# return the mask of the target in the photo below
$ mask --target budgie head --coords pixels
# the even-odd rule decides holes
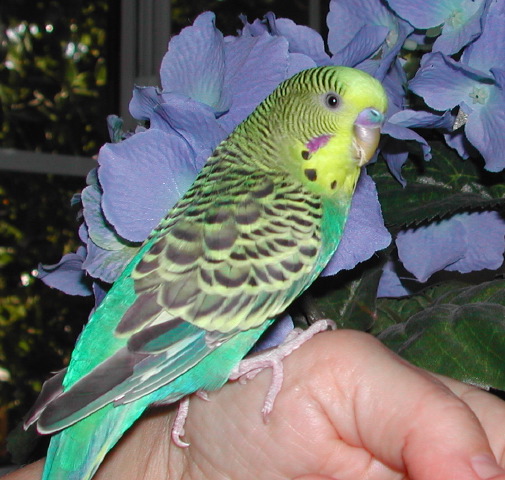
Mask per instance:
[[[284,81],[263,103],[244,124],[255,123],[263,144],[277,153],[272,161],[278,167],[293,174],[313,192],[324,195],[352,194],[361,167],[372,158],[378,145],[381,127],[387,107],[387,97],[381,83],[363,71],[347,67],[328,66],[305,70]]]

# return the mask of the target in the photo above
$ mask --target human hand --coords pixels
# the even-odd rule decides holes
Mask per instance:
[[[178,448],[169,440],[175,409],[154,409],[135,425],[108,456],[96,475],[95,479],[149,479],[194,480],[199,479],[268,480],[273,479],[322,480],[327,479],[350,480],[368,479],[379,480],[475,480],[482,479],[505,480],[505,472],[493,461],[496,457],[505,466],[505,402],[481,390],[447,378],[435,376],[406,363],[369,335],[353,331],[336,331],[317,335],[284,360],[284,383],[267,424],[262,423],[261,407],[272,375],[267,369],[245,385],[234,382],[209,395],[209,401],[192,397],[184,439],[190,443],[190,448]],[[8,476],[6,480],[38,479],[42,466],[39,462]]]

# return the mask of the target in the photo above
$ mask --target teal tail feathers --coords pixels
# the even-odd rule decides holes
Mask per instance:
[[[43,473],[42,480],[90,480],[110,449],[114,446],[124,433],[143,412],[147,406],[148,402],[137,401],[132,403],[114,407],[110,404],[75,424],[54,435],[51,440]]]

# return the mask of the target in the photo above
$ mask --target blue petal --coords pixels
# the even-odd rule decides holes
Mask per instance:
[[[271,326],[259,340],[252,350],[252,352],[257,352],[278,346],[280,344],[285,340],[289,333],[293,330],[294,326],[292,319],[289,315],[285,314]]]
[[[387,164],[389,170],[396,180],[404,187],[408,184],[402,174],[402,168],[409,156],[409,152],[406,144],[402,141],[396,141],[391,139],[385,141],[381,146],[381,152]]]
[[[205,162],[220,142],[225,139],[227,135],[224,129],[222,128],[211,109],[207,106],[191,99],[177,94],[164,94],[164,103],[158,106],[155,110],[151,120],[151,128],[162,130],[180,135],[188,144],[194,152],[193,158],[190,159],[195,171],[199,171]]]
[[[304,54],[298,53],[290,53],[288,57],[288,67],[287,71],[286,78],[289,78],[299,72],[306,69],[312,68],[317,66],[314,60]]]
[[[404,181],[400,171],[403,163],[399,162],[400,158],[405,157],[403,152],[407,152],[407,147],[404,142],[406,140],[410,140],[419,143],[423,152],[423,156],[425,161],[431,160],[431,148],[426,140],[413,130],[387,121],[382,128],[382,133],[391,137],[381,148],[382,153],[388,162],[388,166],[391,171],[400,182],[404,185]],[[402,142],[396,142],[393,140],[402,140]]]
[[[64,255],[58,264],[51,265],[39,265],[37,277],[50,287],[58,289],[69,295],[74,295],[87,296],[91,294],[90,282],[85,279],[85,272],[83,268],[83,261],[86,254],[86,249],[80,246],[76,253],[71,253]]]
[[[331,60],[333,64],[354,67],[363,62],[374,54],[380,47],[383,43],[389,31],[387,27],[383,26],[369,25],[363,25],[357,33],[355,37],[336,53],[333,55]]]
[[[82,265],[83,268],[93,277],[112,284],[118,277],[132,259],[138,252],[140,246],[124,246],[120,249],[116,250],[106,250],[99,247],[90,239],[87,244],[87,249],[88,253]]]
[[[90,185],[82,191],[83,214],[87,229],[88,240],[90,237],[94,243],[107,250],[117,250],[121,248],[126,244],[125,240],[118,236],[109,223],[105,218],[101,207],[102,193],[97,185]]]
[[[155,87],[145,87],[135,86],[133,90],[132,98],[129,105],[129,110],[134,119],[145,121],[150,121],[151,118],[155,109],[162,101],[162,95],[159,89]]]
[[[395,264],[390,260],[385,264],[383,271],[379,284],[377,293],[377,297],[380,298],[388,297],[392,298],[396,298],[410,295],[412,293],[407,289],[405,288],[397,274],[395,270]]]
[[[328,46],[331,52],[335,55],[347,46],[359,33],[363,26],[368,25],[377,27],[377,31],[382,32],[384,41],[392,23],[391,14],[389,10],[378,1],[358,0],[351,2],[344,2],[335,0],[331,0],[329,13],[327,17],[327,24],[329,29],[328,40]],[[383,27],[387,27],[386,31]]]
[[[386,0],[390,7],[401,17],[410,23],[415,27],[419,29],[427,29],[441,25],[451,14],[452,7],[448,1],[440,0],[423,0],[423,2],[418,2],[410,0]]]
[[[480,35],[481,31],[481,18],[486,4],[485,0],[461,0],[456,2],[449,0],[426,0],[422,2],[415,2],[407,0],[387,0],[392,9],[401,17],[418,29],[427,29],[442,26],[442,32],[433,45],[433,51],[440,51],[446,54],[456,53]]]
[[[409,87],[413,92],[422,97],[429,106],[436,110],[443,111],[451,109],[457,105],[471,100],[469,95],[475,85],[482,81],[489,81],[489,77],[451,59],[443,54],[437,52],[432,54],[428,54],[424,56],[421,63],[421,67],[414,78],[410,82]]]
[[[445,269],[450,265],[464,258],[467,249],[464,226],[456,216],[450,219],[417,228],[400,232],[397,237],[396,242],[399,257],[405,268],[413,274],[421,282],[427,281],[434,273]]]
[[[387,115],[388,117],[399,111],[405,110],[406,100],[406,92],[407,80],[405,72],[399,59],[397,59],[390,67],[386,76],[383,78],[382,83],[387,93],[388,99],[388,110]]]
[[[407,109],[392,115],[389,119],[390,122],[396,125],[411,128],[439,128],[447,130],[451,130],[454,123],[454,119],[450,112],[447,112],[443,114],[434,113],[423,111],[416,111]]]
[[[288,43],[286,39],[279,37],[273,37],[268,34],[264,34],[258,37],[229,37],[225,38],[226,72],[224,82],[224,88],[231,98],[231,105],[228,112],[219,118],[219,122],[226,132],[231,133],[237,125],[241,122],[287,77],[288,67]]]
[[[224,43],[222,34],[215,26],[215,15],[210,12],[206,12],[197,17],[192,26],[183,29],[180,34],[171,39],[168,51],[162,61],[160,73],[163,91],[182,94],[213,107],[218,113],[228,110],[231,100],[229,93],[223,86],[225,75]]]
[[[505,249],[505,223],[502,217],[498,212],[492,211],[487,212],[467,213],[461,214],[457,216],[459,221],[463,224],[465,229],[466,249],[464,257],[447,267],[446,270],[464,273],[486,269],[494,270],[499,268],[503,262],[503,256]]]
[[[464,50],[462,57],[462,62],[482,72],[489,73],[493,67],[503,67],[505,64],[505,50],[502,42],[496,39],[505,39],[505,15],[502,13],[496,13],[492,8],[486,18],[483,32],[481,36]]]
[[[336,252],[322,273],[323,276],[334,275],[344,269],[349,270],[353,268],[359,263],[368,259],[377,251],[385,248],[391,243],[391,236],[385,227],[375,185],[372,179],[366,173],[362,171],[352,202],[351,207],[342,239]]]
[[[464,47],[472,42],[481,35],[482,29],[482,16],[488,0],[464,0],[461,6],[454,13],[461,18],[456,17],[455,25],[449,21],[445,23],[442,30],[442,34],[438,37],[433,46],[433,51],[439,51],[448,55],[457,53]]]
[[[276,34],[285,37],[289,43],[289,51],[292,53],[300,53],[306,55],[314,61],[317,66],[329,65],[330,61],[329,57],[325,51],[324,41],[318,32],[306,26],[298,25],[289,19],[284,18],[274,19],[274,22]]]
[[[95,282],[93,282],[93,293],[95,300],[95,305],[94,309],[96,309],[105,297],[108,292],[108,290],[103,288],[99,283]]]
[[[464,134],[462,129],[458,129],[457,131],[446,133],[444,135],[445,140],[448,146],[456,150],[458,154],[461,158],[466,159],[473,156],[478,155],[478,153],[470,143]]]
[[[502,171],[505,167],[505,159],[503,153],[505,150],[505,136],[503,132],[505,131],[505,92],[501,89],[495,86],[489,86],[490,94],[486,105],[482,108],[469,115],[465,128],[466,137],[481,154],[485,161],[485,168],[490,171],[495,172]]]
[[[412,26],[408,23],[399,18],[390,16],[390,31],[386,40],[385,46],[383,47],[382,56],[377,71],[375,72],[375,76],[378,80],[383,81],[389,73],[392,65],[396,63],[398,67],[400,64],[399,54],[404,45],[407,38],[414,30]]]
[[[253,37],[255,36],[259,36],[265,33],[269,33],[269,28],[265,20],[255,19],[252,24],[247,21],[247,17],[244,15],[239,15],[239,17],[242,22],[244,26],[239,35],[245,36],[249,36]]]
[[[442,128],[449,129],[453,123],[453,119],[450,113],[446,113],[442,115],[422,111],[404,110],[393,114],[383,127],[382,133],[390,136],[390,139],[386,139],[381,146],[381,152],[386,160],[388,167],[395,178],[405,187],[406,182],[401,172],[401,169],[408,158],[409,152],[405,140],[416,141],[422,148],[424,160],[429,161],[432,157],[431,152],[431,148],[424,138],[408,127],[417,128]]]
[[[193,151],[181,137],[170,135],[156,129],[150,129],[144,132],[139,133],[118,144],[108,144],[102,147],[98,158],[100,165],[98,173],[100,182],[103,189],[102,207],[107,219],[122,238],[132,242],[142,242],[180,197],[186,192],[196,176],[197,172],[193,165]]]

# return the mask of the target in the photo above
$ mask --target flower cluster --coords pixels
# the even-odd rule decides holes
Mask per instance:
[[[140,127],[132,134],[118,135],[118,118],[109,118],[113,138],[122,140],[102,146],[98,159],[99,167],[87,177],[87,185],[79,199],[82,203],[84,221],[80,230],[83,246],[74,254],[65,255],[57,265],[40,267],[40,276],[48,284],[71,294],[94,294],[100,299],[105,285],[113,282],[150,232],[186,190],[212,151],[280,82],[302,69],[323,65],[345,65],[363,69],[382,81],[388,93],[390,104],[380,150],[393,176],[403,185],[402,167],[408,158],[407,140],[419,143],[425,160],[431,159],[430,146],[417,130],[436,128],[463,157],[481,154],[489,171],[505,168],[503,137],[498,130],[505,127],[503,51],[493,37],[505,34],[505,14],[499,0],[430,0],[422,3],[405,0],[331,0],[328,18],[329,35],[326,43],[316,31],[271,14],[250,23],[243,17],[243,29],[235,36],[224,37],[216,27],[214,15],[208,12],[200,15],[193,24],[171,40],[160,70],[161,87],[135,87],[130,107],[131,114],[147,127]],[[441,269],[465,271],[499,267],[503,259],[505,224],[494,212],[460,214],[425,227],[403,231],[397,237],[398,256],[404,268],[422,282]],[[384,226],[374,183],[365,172],[359,181],[342,243],[323,274],[332,275],[343,269],[351,269],[388,245],[392,239]],[[397,296],[408,293],[396,273],[397,267],[391,262],[384,271],[379,294]],[[406,51],[426,51],[415,76],[409,80],[406,71]],[[413,109],[411,105],[412,92],[422,98],[426,107]],[[482,232],[486,232],[486,241],[481,243]],[[451,245],[441,246],[448,237]]]

